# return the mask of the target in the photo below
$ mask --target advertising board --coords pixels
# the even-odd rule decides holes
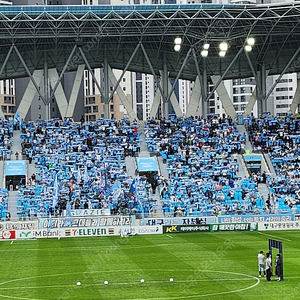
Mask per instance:
[[[82,227],[86,228],[93,227],[101,227],[122,226],[120,225],[129,226],[133,226],[135,222],[135,217],[133,216],[103,216],[99,217],[95,216],[96,217],[76,217],[52,218],[52,221],[48,218],[39,218],[39,229],[48,229],[49,227],[54,228],[63,228],[67,227],[76,228]],[[52,223],[52,226],[49,224]]]
[[[201,232],[211,232],[232,231],[250,231],[251,225],[250,227],[250,223],[233,223],[229,224],[216,224],[184,225],[175,225],[163,226],[163,233],[182,233]]]
[[[93,227],[85,228],[87,227],[79,228],[58,228],[54,229],[24,230],[16,230],[15,234],[13,238],[20,239],[26,239],[49,238],[79,237],[117,236],[141,235],[150,234],[163,234],[162,226],[114,226],[110,227]]]
[[[220,216],[217,218],[219,224],[224,223],[247,223],[268,222],[277,222],[294,221],[294,215],[292,214],[275,214],[273,215],[240,215],[224,216]]]
[[[267,231],[284,230],[299,230],[300,228],[300,221],[291,221],[289,222],[262,222],[258,223],[258,231]]]
[[[4,222],[0,222],[0,231],[3,230],[29,230],[38,229],[38,221],[18,221],[14,222],[6,221]]]
[[[111,215],[110,209],[74,209],[76,210],[71,210],[71,216],[98,216]],[[64,216],[66,216],[66,210],[64,210],[63,213]]]
[[[0,231],[0,240],[15,239],[15,231],[11,230],[12,231],[7,230],[3,230],[5,231]]]
[[[141,220],[140,221],[140,225],[143,226],[167,225],[190,225],[209,224],[216,223],[216,217],[212,216],[204,216],[200,217],[183,217],[163,218],[145,218]]]

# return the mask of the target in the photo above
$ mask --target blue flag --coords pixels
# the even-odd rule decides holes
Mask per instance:
[[[64,223],[64,227],[70,227],[72,222],[71,215],[71,205],[69,200],[68,199],[66,206],[66,217]]]
[[[21,119],[19,114],[18,109],[17,111],[14,118],[14,125],[20,125],[20,119]]]
[[[114,201],[118,201],[117,200],[119,197],[121,193],[121,182],[117,180],[116,180],[113,185],[112,187],[113,193]]]
[[[77,175],[77,184],[80,184],[81,180],[81,172],[79,167],[78,166]]]
[[[50,210],[49,213],[49,225],[48,232],[50,232],[52,228],[53,224],[52,216],[51,215]]]
[[[54,211],[56,204],[57,206],[58,200],[58,185],[57,174],[56,174],[54,182],[53,195],[53,201],[52,206]]]
[[[89,178],[87,166],[85,166],[84,179],[84,183],[86,184],[89,180]]]
[[[133,179],[133,180],[130,187],[129,192],[129,193],[131,196],[135,196],[135,189],[136,191],[135,184],[135,179]]]

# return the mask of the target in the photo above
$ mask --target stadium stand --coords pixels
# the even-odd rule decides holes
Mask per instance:
[[[269,156],[273,165],[276,175],[272,178],[269,176],[265,176],[265,181],[267,182],[270,192],[270,197],[273,201],[275,206],[275,210],[282,213],[289,212],[300,213],[300,208],[299,195],[300,189],[299,173],[300,163],[299,149],[300,139],[300,128],[299,124],[300,120],[288,114],[284,119],[281,119],[267,115],[263,118],[257,119],[249,118],[247,122],[247,130],[249,133],[249,137],[256,150],[261,152]]]
[[[21,127],[21,155],[28,160],[28,165],[34,165],[36,171],[28,177],[28,181],[18,184],[17,205],[17,215],[20,219],[42,216],[62,214],[64,210],[89,208],[96,209],[107,209],[113,214],[135,214],[139,217],[154,216],[160,209],[164,216],[196,216],[249,214],[273,214],[277,212],[299,212],[299,169],[300,165],[298,145],[300,141],[298,129],[298,121],[290,116],[284,120],[266,116],[260,119],[250,117],[245,120],[248,134],[239,131],[230,118],[211,117],[206,120],[200,117],[182,118],[173,117],[159,121],[148,120],[143,128],[139,128],[139,122],[130,123],[126,117],[119,121],[107,119],[99,119],[93,123],[75,123],[68,119],[63,121],[55,119],[32,122],[22,122]],[[237,159],[237,154],[244,153],[248,135],[255,151],[269,155],[276,173],[273,177],[265,172],[243,177],[238,176],[241,167]],[[139,155],[142,147],[144,155],[147,147],[149,156],[159,156],[160,171],[156,176],[140,176],[128,171],[125,159]],[[13,131],[9,121],[1,120],[1,157],[6,160],[10,160]],[[5,188],[0,191],[1,203],[0,207],[2,220],[10,216],[7,205],[9,190]],[[268,185],[269,194],[266,200],[257,188],[261,183]]]

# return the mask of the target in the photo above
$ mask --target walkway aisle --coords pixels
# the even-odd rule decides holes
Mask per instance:
[[[20,136],[21,132],[20,130],[15,130],[14,129],[13,134],[11,149],[11,160],[22,159],[21,152],[21,140]],[[10,211],[11,215],[11,220],[15,221],[16,220],[18,219],[17,212],[17,199],[18,191],[9,191],[8,206],[8,210]],[[18,153],[18,155],[15,154]]]
[[[12,145],[11,149],[12,153],[11,158],[12,160],[16,159],[16,153],[19,153],[19,155],[18,159],[21,159],[21,149],[22,151],[21,144],[21,140],[20,136],[21,132],[20,130],[14,130],[13,132]]]
[[[246,135],[246,139],[245,150],[250,150],[250,153],[252,153],[253,149],[252,145],[249,140],[249,136],[246,130],[245,125],[236,125],[237,128],[239,133],[243,134],[244,132]]]
[[[145,140],[146,138],[144,132],[144,126],[141,126],[139,129],[140,134],[141,132],[140,139],[141,143],[140,144],[140,150],[139,157],[150,157],[151,155],[148,149],[148,147]],[[157,205],[156,216],[163,217],[162,206],[161,200],[159,192],[159,190],[157,187],[155,194],[152,194],[152,199],[156,201]],[[160,171],[160,174],[164,176],[161,171],[162,171],[161,167],[160,160],[161,157],[158,157],[157,160],[158,167]]]
[[[236,157],[237,161],[239,165],[239,169],[238,174],[237,172],[238,177],[244,178],[247,177],[248,179],[249,175],[249,174],[245,164],[243,160],[242,154],[238,154]],[[253,150],[251,143],[250,143],[248,134],[246,130],[245,125],[236,125],[237,128],[239,133],[241,134],[245,133],[246,135],[246,136],[245,150],[249,150],[251,154]]]
[[[246,138],[246,143],[245,148],[246,150],[250,150],[250,154],[251,152],[252,154],[253,148],[249,140],[249,137],[247,133],[244,125],[237,125],[237,128],[240,133],[244,133],[245,132],[247,137]],[[262,194],[263,197],[266,202],[267,199],[269,194],[269,190],[266,184],[260,183],[258,185],[258,190],[260,194]],[[242,159],[240,156],[240,160]],[[267,162],[268,164],[270,163],[268,162]]]
[[[265,202],[268,198],[269,192],[269,189],[266,184],[263,183],[259,183],[258,185],[258,189],[259,193],[263,196]]]
[[[135,176],[135,172],[136,166],[135,157],[131,157],[127,156],[129,157],[125,157],[126,168],[128,176],[134,177]]]
[[[11,160],[17,160],[17,159],[21,160],[22,159],[21,152],[21,140],[20,136],[21,132],[20,130],[14,130],[13,135],[11,150]],[[17,204],[18,206],[17,199],[18,191],[9,191],[8,208],[11,214],[11,220],[16,221],[14,220],[18,220],[17,209]],[[36,168],[34,163],[30,164],[29,165],[27,160],[27,176],[26,181],[34,173],[36,173]],[[5,187],[5,185],[3,176],[4,172],[4,162],[0,162],[0,169],[3,170],[2,175],[2,181]],[[16,155],[17,152],[20,155]]]
[[[237,154],[235,157],[235,160],[236,158],[238,165],[239,163],[239,169],[237,173],[237,177],[244,178],[246,177],[247,178],[249,177],[248,170],[247,172],[246,166],[244,162],[241,154]]]
[[[4,170],[5,172],[4,167],[4,162],[2,159],[0,162],[0,178],[1,188],[5,188],[6,186],[5,187],[4,174]]]
[[[145,140],[146,138],[144,132],[144,128],[140,127],[138,131],[140,134],[140,142],[141,140],[140,147],[140,151],[139,156],[142,157],[150,157],[150,153],[148,149],[148,147]]]

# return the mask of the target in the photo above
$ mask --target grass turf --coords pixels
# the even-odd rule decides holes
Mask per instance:
[[[268,251],[268,233],[250,232],[195,233],[189,234],[157,235],[134,236],[126,238],[114,237],[52,239],[6,241],[0,243],[1,260],[0,279],[0,299],[78,299],[82,300],[103,299],[210,299],[297,299],[300,291],[299,258],[299,243],[300,231],[279,231],[270,233],[272,237],[283,241],[285,282],[276,282],[274,276],[271,282],[266,282],[265,278],[258,278],[257,254],[261,250]],[[75,285],[80,280],[81,286]],[[170,283],[170,277],[175,280]],[[109,281],[106,286],[103,281]],[[144,283],[139,282],[144,278]]]

